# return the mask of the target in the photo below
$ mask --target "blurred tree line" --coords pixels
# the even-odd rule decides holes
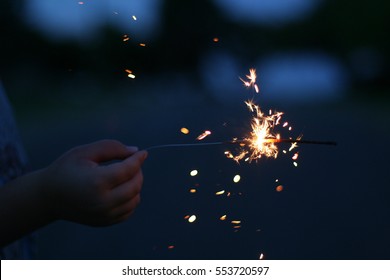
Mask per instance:
[[[2,0],[0,4],[1,59],[0,76],[4,82],[26,94],[30,91],[39,92],[45,84],[63,84],[70,80],[76,83],[97,83],[104,88],[114,84],[120,85],[132,83],[131,79],[127,78],[124,69],[132,69],[144,74],[139,78],[176,72],[183,73],[195,81],[199,79],[199,63],[201,55],[213,48],[222,48],[231,52],[247,65],[251,65],[253,61],[274,51],[297,50],[313,50],[324,51],[340,58],[350,72],[354,88],[360,91],[371,91],[387,94],[390,84],[389,50],[390,2],[382,0],[324,1],[321,7],[305,19],[286,25],[265,26],[247,23],[237,23],[230,20],[214,5],[213,1],[204,0],[190,1],[170,0],[164,1],[163,14],[160,31],[144,48],[132,41],[122,42],[123,34],[114,27],[109,25],[102,27],[100,34],[89,44],[82,44],[75,40],[53,41],[28,26],[23,19],[24,0]],[[367,79],[361,79],[356,69],[373,66],[369,58],[351,60],[351,56],[359,49],[374,50],[378,55],[379,71]],[[212,42],[214,37],[221,38],[219,43]]]

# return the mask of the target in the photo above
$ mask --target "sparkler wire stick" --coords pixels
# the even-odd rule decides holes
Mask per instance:
[[[204,143],[199,143],[181,144],[167,144],[152,146],[145,149],[146,150],[158,149],[163,148],[181,147],[185,147],[202,146],[219,145],[227,144],[230,142],[202,142]]]
[[[158,149],[163,148],[184,147],[205,146],[217,145],[242,144],[246,144],[250,142],[247,140],[232,140],[232,141],[210,142],[197,143],[183,144],[168,144],[152,146],[145,149],[146,150]],[[307,140],[299,139],[301,140],[293,139],[279,139],[269,138],[264,141],[265,142],[276,143],[299,143],[306,144],[327,145],[337,145],[337,143],[333,141],[323,141],[311,140]]]

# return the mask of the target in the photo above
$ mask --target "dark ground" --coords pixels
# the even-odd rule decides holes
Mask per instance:
[[[288,159],[262,160],[257,163],[239,165],[224,157],[223,152],[226,148],[217,146],[152,150],[143,168],[145,178],[141,204],[133,217],[124,223],[106,228],[92,228],[67,222],[57,222],[39,231],[37,236],[38,258],[43,259],[257,259],[262,252],[267,259],[390,259],[390,172],[388,160],[390,155],[389,101],[346,100],[320,105],[304,105],[268,104],[286,113],[285,119],[294,125],[296,135],[301,132],[309,139],[338,141],[337,147],[304,145],[300,147],[299,167],[295,168]],[[241,126],[249,122],[249,116],[243,104],[221,104],[211,99],[193,95],[185,97],[153,94],[151,98],[146,94],[132,98],[121,95],[104,99],[93,100],[86,97],[78,103],[65,106],[60,102],[50,110],[17,111],[23,137],[33,168],[43,167],[71,147],[104,138],[114,138],[142,148],[163,143],[189,143],[206,128],[214,132],[206,141],[218,141],[241,135],[248,129]],[[232,191],[232,197],[219,197],[214,193],[222,189]],[[242,228],[235,232],[229,220],[242,220]],[[197,222],[190,224],[182,217],[196,213]],[[281,193],[275,191],[277,178],[285,188]],[[184,125],[192,131],[187,137],[179,132]],[[240,174],[242,179],[237,185],[232,182],[234,174]],[[195,178],[188,175],[193,168],[200,172]],[[197,184],[198,193],[190,194],[189,189]],[[220,221],[219,216],[227,214],[227,221]]]

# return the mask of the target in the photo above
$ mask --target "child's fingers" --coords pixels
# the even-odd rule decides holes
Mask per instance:
[[[80,154],[80,156],[90,160],[98,163],[108,161],[122,159],[126,158],[130,156],[135,153],[138,149],[135,147],[129,147],[124,145],[120,142],[115,140],[102,140],[87,145],[76,148]]]
[[[112,209],[112,215],[117,218],[114,219],[116,219],[124,216],[128,216],[132,214],[140,202],[141,199],[140,194],[138,194],[130,200],[123,204],[122,204],[114,209],[113,211]]]
[[[132,179],[127,181],[112,189],[110,193],[113,205],[121,205],[129,201],[139,194],[141,191],[143,179],[143,177],[142,173],[139,169],[138,173],[136,173]]]
[[[143,163],[147,156],[147,151],[139,151],[122,161],[118,162],[102,167],[103,173],[109,181],[113,188],[129,180],[137,174],[140,170]]]

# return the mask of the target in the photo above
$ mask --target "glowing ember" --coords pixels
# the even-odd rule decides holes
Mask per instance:
[[[233,179],[234,184],[235,183],[238,183],[239,182],[241,178],[240,175],[235,175]]]
[[[145,43],[141,43],[139,44],[141,47],[145,47],[147,45]]]
[[[214,39],[213,37],[213,42],[219,42],[219,38],[215,37]]]
[[[256,70],[252,68],[250,69],[249,70],[249,75],[246,75],[246,78],[249,80],[245,80],[241,78],[239,79],[243,82],[244,86],[248,87],[253,87],[255,90],[257,94],[259,91],[258,85],[256,83],[257,76],[256,74]]]
[[[187,135],[187,133],[188,135],[190,131],[188,130],[190,129],[188,129],[184,127],[183,128],[182,127],[180,131],[182,131],[180,132]]]
[[[228,215],[224,215],[219,218],[222,222],[223,221],[226,220],[227,216]]]
[[[189,219],[190,217],[191,216],[187,215],[183,218],[185,219]]]
[[[217,195],[221,195],[225,193],[225,190],[222,190],[215,193]]]
[[[292,143],[289,149],[289,151],[291,151],[297,147],[298,147],[297,142],[293,142],[295,143]],[[295,140],[300,140],[302,137],[302,135],[301,135]]]
[[[260,253],[259,258],[259,260],[263,260],[264,258],[264,254],[262,253]]]
[[[190,189],[189,192],[192,193],[196,193],[198,191],[195,189]]]
[[[168,249],[170,249],[170,250],[175,248],[175,246],[174,245],[170,245],[169,244]]]
[[[190,173],[191,176],[196,176],[198,173],[198,171],[196,170],[192,170]]]
[[[126,71],[128,73],[128,77],[134,79],[135,77],[135,76],[131,70],[127,69],[125,69],[125,73]]]
[[[293,160],[297,160],[298,158],[298,152],[294,154],[292,158]]]
[[[233,154],[229,151],[225,151],[224,154],[225,154],[227,158],[232,158],[233,159],[234,158]]]
[[[130,40],[129,36],[125,34],[124,36],[123,34],[123,41],[125,42]]]
[[[188,222],[191,223],[195,222],[196,218],[197,219],[196,215],[192,215],[188,218]]]
[[[276,191],[279,192],[283,191],[284,187],[281,185],[279,185],[276,187]]]
[[[211,134],[211,131],[207,130],[205,131],[196,138],[198,140],[202,140]]]
[[[232,220],[231,223],[236,225],[241,224],[241,221],[239,220]]]

